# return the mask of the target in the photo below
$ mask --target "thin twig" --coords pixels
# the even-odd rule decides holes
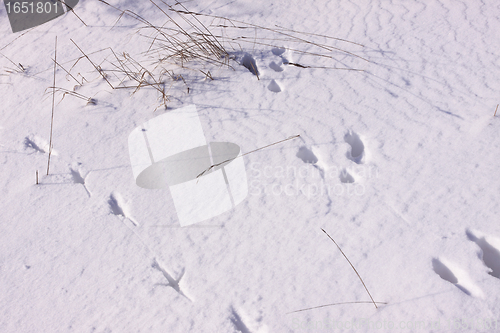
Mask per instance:
[[[324,229],[321,229],[335,244],[348,262],[351,266],[359,278],[364,287],[373,303],[376,308],[378,308],[375,301],[374,301],[365,284],[357,271],[353,265],[336,242],[335,241]]]
[[[14,39],[9,43],[1,48],[0,47],[0,51],[4,49],[8,46],[12,44],[15,41],[31,31],[37,27],[34,27],[21,34]]]
[[[369,62],[372,62],[362,57],[350,52],[331,46],[324,45],[316,43],[288,34],[282,32],[277,30],[265,27],[244,22],[236,20],[231,20],[234,22],[245,24],[249,26],[259,28],[259,29],[266,30],[277,33],[284,36],[292,38],[295,40],[316,46],[330,51],[335,50],[337,50]],[[193,13],[191,14],[212,17],[217,17],[223,19],[223,17],[206,14],[197,13]]]
[[[49,87],[46,89],[53,89],[55,88],[57,92],[62,92],[63,94],[62,93],[63,96],[61,100],[58,104],[65,98],[65,96],[69,94],[70,95],[86,101],[89,103],[93,102],[93,98],[85,96],[74,91],[71,91],[64,88],[58,87]]]
[[[241,157],[269,147],[286,141],[294,139],[300,137],[300,135],[295,135],[283,140],[270,144],[265,146],[246,153],[241,155],[235,158]],[[212,165],[197,176],[196,178],[198,178],[202,176],[213,168],[228,162],[232,161],[234,159],[229,159],[222,162]]]
[[[294,311],[286,313],[287,314],[289,314],[303,311],[320,308],[330,306],[348,304],[355,304],[372,303],[372,301],[356,301],[352,302],[342,302],[329,304],[318,306],[308,308]],[[375,303],[384,304],[388,304],[385,302],[377,302]]]
[[[88,26],[75,12],[73,8],[73,7],[70,6],[60,0],[56,0],[59,2],[64,6],[66,6],[66,14],[69,10],[70,11],[86,26]]]
[[[497,105],[494,116],[495,117],[499,106],[497,103]]]
[[[47,171],[47,175],[49,175],[50,161],[52,150],[53,125],[54,117],[55,99],[56,79],[57,54],[57,37],[56,35],[55,42],[55,47],[54,64],[53,85],[53,93],[52,106],[51,125],[50,136],[49,147],[48,162]]]
[[[364,45],[347,40],[329,36],[311,33],[302,32],[286,28],[282,27],[278,25],[274,25],[277,27],[283,30],[287,30],[295,33],[308,35],[315,36],[323,37],[328,39],[332,39],[340,41],[342,41],[360,46],[364,47]]]
[[[209,79],[214,80],[210,72],[211,71],[207,71],[207,73],[206,73],[200,69],[200,73],[201,72],[207,77],[204,79],[211,78]]]
[[[62,69],[72,78],[80,85],[83,85],[83,79],[81,84],[70,72],[69,72],[60,64],[54,60],[53,61]]]
[[[21,72],[21,73],[25,71],[24,67],[19,63],[19,65],[14,62],[9,58],[2,53],[0,51],[0,55],[4,57],[9,61],[15,66],[18,68],[19,72]]]
[[[106,77],[106,76],[103,72],[103,70],[97,67],[83,51],[72,39],[70,39],[80,51],[87,59],[99,73],[110,86],[113,90],[114,89],[113,85],[110,83]],[[55,87],[55,84],[54,85]]]
[[[252,61],[250,61],[250,64],[253,70],[254,70],[254,74],[257,76],[258,80],[260,80],[258,72],[254,65]]]

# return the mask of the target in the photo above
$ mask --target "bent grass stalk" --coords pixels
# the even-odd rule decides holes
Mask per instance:
[[[364,304],[368,303],[369,304],[373,302],[371,301],[355,301],[351,302],[341,302],[328,304],[317,306],[299,310],[294,311],[286,313],[287,314],[295,313],[310,310],[325,307],[338,305],[351,304]],[[375,303],[382,304],[388,304],[385,302],[377,302]]]
[[[347,257],[340,247],[335,241],[325,230],[321,228],[321,229],[334,243],[348,262],[355,272],[363,285],[369,296],[371,300],[372,301],[362,301],[342,302],[334,303],[307,308],[294,311],[286,313],[288,314],[305,311],[324,307],[337,305],[350,304],[358,304],[371,303],[377,308],[377,304],[387,304],[387,302],[375,302],[361,277],[353,265]]]
[[[340,247],[330,235],[323,229],[321,229],[334,243],[337,247],[348,262],[355,272],[363,285],[369,296],[375,307],[376,309],[377,307],[376,303],[373,299],[364,282],[359,274],[353,265],[344,253]]]
[[[259,148],[241,155],[237,157],[236,158],[244,156],[258,151],[269,147],[286,141],[294,139],[300,137],[300,135],[296,135],[288,138]],[[222,162],[212,165],[197,176],[196,178],[198,178],[202,176],[206,173],[208,172],[215,167],[219,166],[225,163],[232,161],[234,159],[229,159]]]

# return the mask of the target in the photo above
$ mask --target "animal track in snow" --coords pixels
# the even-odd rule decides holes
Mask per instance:
[[[192,302],[192,300],[187,296],[184,293],[181,289],[179,283],[183,276],[185,272],[185,270],[182,271],[179,276],[178,279],[174,279],[166,270],[162,268],[155,258],[154,259],[152,266],[154,268],[161,272],[168,282],[168,284],[164,284],[160,283],[154,285],[159,285],[172,287],[175,291],[186,298],[190,301]]]
[[[260,74],[255,60],[250,54],[246,53],[243,57],[241,61],[241,65],[242,65],[248,69],[251,73],[257,76]]]
[[[29,148],[33,149],[37,152],[44,153],[48,153],[49,151],[49,143],[46,141],[42,139],[37,136],[27,136],[26,138],[25,136],[24,144],[25,148]],[[51,154],[51,155],[55,156],[59,155],[58,154],[53,148]]]
[[[467,273],[453,264],[441,259],[434,258],[432,261],[433,271],[443,279],[453,284],[458,288],[465,293],[470,296],[478,297],[482,297],[483,293],[480,288],[475,285],[470,278]]]
[[[325,175],[325,171],[327,167],[323,160],[320,161],[318,157],[321,157],[320,153],[318,156],[311,150],[305,146],[302,146],[297,153],[296,156],[301,159],[304,163],[311,164],[314,168],[318,170],[320,176],[323,182],[326,183]],[[329,191],[326,191],[327,200],[328,200],[326,205],[328,209],[327,214],[330,212],[331,208],[332,200]]]
[[[131,221],[135,226],[138,226],[138,224],[128,213],[128,207],[125,205],[121,196],[119,193],[113,192],[110,196],[108,203],[110,207],[111,211],[114,215],[121,216],[125,219],[127,219]]]
[[[38,152],[45,153],[46,151],[38,146],[34,141],[27,137],[26,136],[24,143],[25,147],[27,148],[31,148]]]
[[[87,193],[90,199],[91,195],[91,194],[86,185],[85,180],[89,174],[91,172],[89,172],[84,176],[82,176],[81,172],[72,168],[70,168],[71,175],[74,182],[74,183],[81,184],[82,184]]]
[[[268,85],[268,89],[273,92],[278,93],[282,91],[282,90],[280,86],[275,80],[271,80],[270,84]]]
[[[467,229],[466,234],[468,238],[479,246],[481,250],[480,257],[484,263],[492,271],[488,273],[495,277],[500,279],[500,240],[495,238],[483,236],[477,236],[471,231]]]
[[[233,324],[234,325],[236,330],[242,333],[251,333],[239,315],[233,307],[231,310],[231,315],[230,319]]]
[[[458,283],[458,280],[451,270],[444,264],[438,259],[434,258],[432,261],[433,269],[435,272],[437,274],[443,279],[449,282],[454,284]]]
[[[345,169],[344,169],[340,172],[339,177],[341,182],[344,183],[354,183],[355,181],[354,177]]]
[[[347,153],[347,157],[351,160],[358,164],[361,164],[365,153],[365,148],[363,143],[359,136],[359,135],[352,131],[349,131],[344,137],[345,142],[349,144],[351,147],[351,151]]]
[[[281,56],[284,52],[285,54],[286,49],[282,47],[276,47],[271,50],[273,54],[277,56]]]
[[[313,151],[304,146],[303,146],[299,148],[299,150],[296,155],[299,158],[305,163],[307,163],[314,164],[318,162],[318,158],[316,156],[313,152]]]
[[[234,307],[230,307],[230,315],[229,319],[234,326],[237,331],[243,333],[253,333],[251,332],[260,333],[266,333],[270,331],[268,327],[262,321],[262,315],[255,313],[251,316],[240,310],[236,311]]]
[[[276,72],[282,72],[284,70],[280,65],[273,61],[269,64],[269,67],[275,71]]]
[[[284,47],[276,47],[278,48],[274,48],[270,51],[274,54],[272,55],[278,56],[281,60],[282,64],[287,65],[291,62],[291,52]]]

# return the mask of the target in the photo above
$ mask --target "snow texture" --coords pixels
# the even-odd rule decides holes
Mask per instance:
[[[205,332],[209,333],[318,332],[500,332],[500,158],[500,112],[493,116],[500,99],[500,4],[496,1],[291,1],[219,0],[184,2],[185,9],[206,15],[194,16],[222,40],[229,53],[214,63],[195,64],[163,60],[156,43],[147,55],[155,31],[120,11],[134,12],[160,28],[168,19],[151,1],[109,0],[118,10],[98,1],[80,1],[73,11],[30,30],[12,33],[3,3],[0,10],[0,332]],[[244,154],[300,133],[300,137],[242,156],[248,176],[248,197],[235,208],[209,220],[181,229],[169,188],[149,190],[136,186],[129,158],[128,137],[134,129],[157,116],[190,104],[196,105],[207,142],[231,142],[240,146]],[[162,79],[168,102],[165,110],[161,91],[145,84],[138,89],[111,89],[111,85],[137,85],[138,80],[152,84],[152,79],[133,59]],[[47,170],[51,125],[56,35],[57,63],[52,148],[49,175]],[[377,304],[376,309],[354,271],[321,227],[327,231],[354,265]]]

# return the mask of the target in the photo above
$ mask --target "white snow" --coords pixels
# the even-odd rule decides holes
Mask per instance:
[[[28,31],[12,33],[4,5],[0,10],[0,332],[262,332],[500,332],[500,112],[493,116],[500,99],[500,4],[495,1],[300,1],[215,0],[183,3],[188,10],[233,20],[195,16],[220,38],[231,55],[230,68],[219,65],[158,65],[159,53],[143,54],[151,44],[151,31],[132,18],[116,10],[100,2],[83,0],[74,9],[86,26],[72,12]],[[192,104],[196,105],[207,142],[231,142],[240,145],[243,154],[295,135],[301,137],[242,156],[247,170],[249,194],[235,209],[200,223],[181,229],[169,189],[151,190],[136,186],[128,152],[128,136],[135,128],[164,113]],[[130,55],[158,77],[163,68],[172,71],[172,76],[163,75],[169,100],[165,111],[160,93],[152,87],[113,89],[76,47],[77,44],[116,86],[121,82],[112,72],[119,64],[114,56]],[[167,18],[151,1],[109,0],[113,6],[133,12],[161,27]],[[57,67],[56,90],[50,175],[46,175],[51,124],[54,46],[57,35],[57,62],[72,75]],[[321,227],[336,241],[359,273],[377,304],[375,309],[355,272]],[[343,302],[365,302],[334,305],[296,312],[308,308]]]

